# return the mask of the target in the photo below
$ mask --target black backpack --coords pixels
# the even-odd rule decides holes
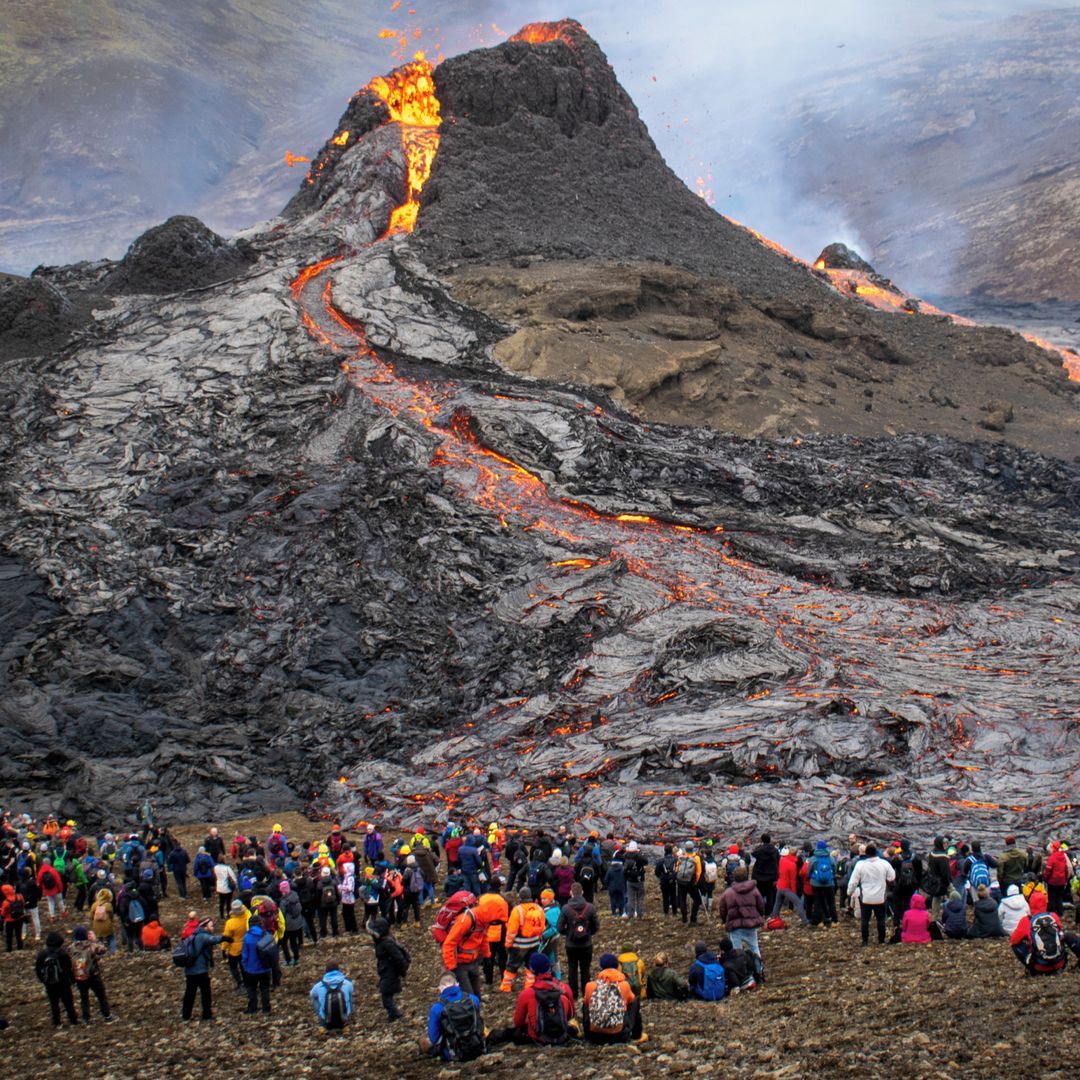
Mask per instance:
[[[348,1021],[348,1013],[345,993],[341,984],[332,986],[324,980],[320,980],[326,991],[324,1006],[325,1026],[329,1029],[339,1030],[344,1028]]]
[[[23,897],[16,895],[10,902],[10,916],[13,921],[19,921],[25,917],[25,903]]]
[[[569,1039],[569,1028],[561,989],[556,986],[535,989],[537,1041],[543,1045],[565,1045]]]
[[[1052,966],[1060,962],[1064,954],[1064,942],[1062,933],[1052,915],[1044,912],[1031,917],[1030,924],[1031,949],[1028,959],[1029,964]]]
[[[469,995],[464,994],[459,998],[444,1005],[440,1021],[442,1035],[451,1053],[451,1060],[462,1062],[472,1061],[485,1053],[486,1047],[480,1013]]]
[[[596,876],[596,871],[593,863],[591,860],[583,863],[580,868],[578,874],[579,879],[582,884],[592,883]]]
[[[897,883],[898,887],[906,891],[913,890],[917,887],[916,877],[912,860],[906,859],[901,862],[897,879]]]
[[[336,907],[338,897],[336,887],[332,884],[327,884],[322,887],[320,897],[320,904],[322,908],[327,909]]]
[[[259,938],[256,944],[256,952],[259,959],[265,966],[272,969],[276,967],[278,956],[278,945],[274,934],[265,931]]]
[[[43,963],[43,981],[46,986],[60,986],[63,982],[63,968],[59,957],[54,953],[45,955]]]
[[[572,918],[567,936],[567,945],[575,947],[587,946],[592,938],[589,927],[588,909],[583,907],[573,909]]]

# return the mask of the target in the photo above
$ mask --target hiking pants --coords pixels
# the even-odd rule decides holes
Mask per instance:
[[[57,1027],[61,1025],[60,1005],[63,1006],[70,1024],[74,1025],[78,1024],[78,1018],[76,1014],[72,988],[72,984],[68,982],[57,986],[46,986],[46,990],[50,1007],[53,1025]]]
[[[226,958],[230,974],[233,979],[235,985],[238,989],[244,987],[244,982],[240,964],[241,959],[240,955],[235,956],[229,955]]]
[[[421,923],[420,906],[420,894],[409,892],[400,897],[398,905],[397,924],[402,925],[406,922],[411,909],[415,922],[418,927]]]
[[[578,947],[566,945],[566,954],[568,970],[567,981],[576,1002],[580,1000],[580,996],[589,980],[593,950],[592,946]]]
[[[481,983],[479,965],[479,961],[474,961],[468,964],[459,964],[454,971],[459,985],[465,994],[473,994],[479,999],[481,995]]]
[[[477,896],[481,895],[482,891],[477,871],[472,873],[463,873],[465,880],[465,889]]]
[[[41,928],[40,913],[36,905],[32,908],[28,907],[27,912],[37,940],[41,940],[42,936]]]
[[[337,906],[330,908],[319,908],[319,932],[321,937],[325,938],[327,935],[327,923],[329,919],[332,930],[333,936],[339,936],[339,931],[337,913]]]
[[[141,932],[141,924],[122,923],[124,942],[129,953],[137,950],[142,951]]]
[[[617,890],[611,890],[609,893],[611,912],[613,916],[621,916],[625,910],[626,905],[625,900],[625,892]]]
[[[515,891],[515,884],[519,878],[524,882],[527,870],[527,863],[521,866],[512,867],[510,873],[506,889],[507,894]]]
[[[45,897],[49,910],[49,916],[52,920],[59,915],[63,915],[66,909],[62,895],[58,895]]]
[[[771,882],[755,881],[757,888],[763,899],[765,912],[771,912],[775,903],[777,888],[776,882]]]
[[[298,929],[294,930],[286,930],[282,942],[282,949],[286,961],[295,963],[299,961],[301,952],[303,936],[303,929]]]
[[[81,1009],[83,1021],[88,1023],[90,1019],[90,1005],[89,999],[91,991],[97,999],[102,1017],[110,1017],[110,1011],[105,988],[101,975],[98,973],[93,975],[88,979],[76,982],[80,997]]]
[[[760,958],[760,953],[757,928],[736,928],[728,931],[728,935],[736,951],[746,947],[756,956]]]
[[[483,959],[482,965],[485,981],[489,987],[493,982],[496,969],[501,978],[506,969],[508,958],[507,948],[503,942],[490,942],[491,955]]]
[[[702,902],[706,912],[711,912],[713,898],[715,890],[715,883],[703,882],[699,886],[702,896]]]
[[[1048,898],[1047,909],[1050,913],[1057,914],[1060,918],[1063,914],[1063,905],[1066,899],[1068,891],[1068,885],[1048,885],[1047,886]]]
[[[229,918],[231,903],[233,894],[231,891],[227,893],[217,893],[219,905],[219,916],[222,920]]]
[[[178,895],[181,899],[186,899],[187,895],[187,875],[174,870],[173,875],[176,883]]]
[[[341,908],[342,914],[343,928],[345,932],[354,934],[358,932],[355,908],[355,904],[349,904],[343,903]]]
[[[664,916],[669,914],[678,915],[678,908],[677,887],[675,882],[662,880],[660,883]]]
[[[873,905],[862,902],[860,906],[860,916],[861,938],[863,945],[869,944],[869,925],[872,914],[876,919],[879,945],[886,941],[886,919],[887,909],[885,903]]]
[[[74,904],[75,910],[81,913],[85,909],[87,898],[87,884],[82,884],[77,886]]]
[[[643,917],[645,913],[645,881],[634,881],[627,884],[627,910],[630,917]]]
[[[838,923],[834,888],[827,886],[815,887],[813,895],[814,907],[817,920],[823,924]]]
[[[243,976],[245,985],[247,989],[248,1000],[246,1012],[253,1015],[257,1010],[257,1002],[260,997],[262,1013],[270,1013],[270,993],[272,973],[268,971],[255,974],[244,971]]]
[[[5,921],[4,927],[6,946],[6,951],[11,952],[14,948],[23,949],[23,935],[25,922],[25,918],[11,921]]]
[[[402,1015],[395,1001],[395,995],[382,992],[380,996],[382,1005],[386,1011],[389,1020],[395,1020],[401,1018]]]
[[[317,944],[319,935],[317,930],[316,909],[313,905],[302,909],[305,925],[304,929],[313,944]]]
[[[802,899],[794,891],[783,889],[778,890],[771,913],[773,917],[777,916],[783,908],[784,904],[790,904],[791,908],[798,916],[804,926],[808,923]]]
[[[679,910],[683,923],[687,923],[688,915],[688,900],[691,901],[689,918],[690,924],[695,924],[701,907],[701,896],[697,884],[686,885],[679,882],[678,887],[678,896]]]
[[[203,901],[209,901],[212,893],[213,879],[211,878],[197,878],[201,889],[202,897]]]
[[[509,949],[506,970],[515,976],[522,967],[528,968],[528,962],[531,958],[533,954],[539,951],[538,946],[522,947],[523,948],[514,947]]]

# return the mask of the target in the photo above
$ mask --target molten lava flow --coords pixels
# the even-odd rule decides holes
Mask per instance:
[[[311,160],[308,156],[295,155],[290,151],[286,151],[285,156],[285,162],[287,166],[292,167],[300,163],[307,163]]]
[[[422,52],[417,52],[412,61],[396,69],[388,75],[376,77],[366,87],[381,98],[389,109],[391,121],[402,124],[402,142],[406,159],[408,188],[406,201],[393,211],[387,235],[413,232],[419,211],[419,195],[430,174],[439,143],[440,106],[436,96],[432,77],[433,67]]]
[[[540,22],[528,24],[510,38],[511,41],[527,43],[537,45],[560,41],[572,47],[575,43],[575,35],[578,24],[570,20],[562,20],[557,22]]]

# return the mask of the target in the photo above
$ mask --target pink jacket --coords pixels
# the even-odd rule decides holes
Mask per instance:
[[[928,943],[932,940],[929,932],[930,916],[926,908],[925,901],[921,894],[916,893],[912,898],[910,907],[904,912],[901,925],[901,942],[906,943]]]

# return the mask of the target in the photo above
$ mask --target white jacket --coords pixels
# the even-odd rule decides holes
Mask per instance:
[[[236,875],[232,868],[226,864],[220,863],[215,865],[214,870],[216,882],[216,892],[219,894],[227,894],[233,892],[238,885]]]
[[[885,903],[888,883],[895,880],[895,872],[891,864],[878,856],[859,860],[851,872],[847,890],[849,895],[857,895],[861,903],[869,905],[876,905]]]
[[[1007,896],[999,903],[998,910],[1000,920],[1006,935],[1010,936],[1022,919],[1030,914],[1028,901],[1022,895],[1017,894]]]

